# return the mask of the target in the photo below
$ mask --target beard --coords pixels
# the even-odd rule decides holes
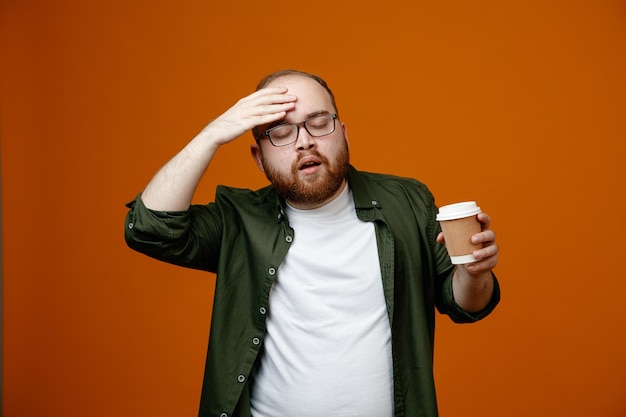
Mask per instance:
[[[282,173],[274,166],[268,164],[262,155],[262,161],[264,168],[266,177],[273,184],[277,191],[286,201],[298,204],[317,205],[325,202],[336,194],[346,178],[349,167],[349,153],[346,141],[343,139],[343,146],[340,150],[335,160],[331,163],[327,158],[323,156],[316,150],[310,152],[302,153],[298,159],[293,163],[289,173]],[[298,163],[300,159],[307,156],[314,156],[320,160],[326,169],[320,172],[302,177],[298,176]]]

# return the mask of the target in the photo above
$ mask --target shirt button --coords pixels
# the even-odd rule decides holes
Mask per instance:
[[[255,345],[259,345],[260,341],[261,340],[257,337],[255,337],[252,339],[252,343]]]
[[[134,225],[132,222],[128,224],[128,228],[131,229],[135,226]]]
[[[375,206],[378,204],[376,200],[372,200],[371,203],[374,207]]]
[[[243,375],[239,375],[237,379],[239,381],[237,382],[243,383],[245,380],[245,376]]]
[[[292,236],[286,236],[285,240],[289,243],[291,243],[293,239]]]
[[[275,268],[269,268],[268,271],[269,275],[274,276],[276,272]]]
[[[265,307],[261,307],[259,310],[260,314],[265,315],[266,313],[266,309]]]
[[[228,417],[228,414],[226,413],[222,413],[221,412],[220,417]]]

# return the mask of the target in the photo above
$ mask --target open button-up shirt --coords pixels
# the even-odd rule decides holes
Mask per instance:
[[[215,201],[207,205],[193,205],[184,212],[167,212],[148,210],[139,196],[129,204],[125,233],[126,241],[131,248],[162,261],[215,273],[217,277],[209,342],[199,413],[200,417],[250,416],[250,377],[262,351],[266,317],[271,306],[270,293],[275,276],[280,273],[280,266],[291,245],[294,234],[284,210],[284,203],[272,185],[256,191],[219,186],[217,190]],[[361,172],[351,167],[347,178],[353,194],[358,219],[375,223],[376,236],[386,304],[391,327],[394,385],[394,416],[437,416],[437,408],[433,372],[435,309],[459,323],[475,322],[488,315],[499,302],[500,294],[497,280],[491,302],[479,313],[469,313],[455,303],[452,291],[452,274],[454,269],[444,245],[435,242],[440,229],[435,219],[437,211],[432,194],[422,183],[412,179]]]

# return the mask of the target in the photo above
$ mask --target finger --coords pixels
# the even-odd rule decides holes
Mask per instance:
[[[292,94],[288,94],[286,88],[267,88],[255,92],[240,100],[243,103],[269,104],[274,103],[278,103],[293,102],[298,98]]]
[[[271,95],[259,97],[249,103],[255,106],[264,105],[270,105],[283,104],[287,103],[291,104],[297,100],[297,98],[295,95],[287,94],[274,94],[276,95]]]
[[[293,102],[288,102],[286,103],[281,103],[262,105],[254,107],[251,111],[251,115],[255,116],[259,116],[268,115],[289,111],[293,109],[295,105]]]
[[[289,100],[275,101],[269,100],[265,101],[261,100],[256,100],[249,102],[242,102],[232,108],[232,112],[242,118],[246,119],[251,118],[255,118],[259,116],[266,118],[264,116],[280,114],[279,118],[270,117],[270,119],[267,123],[275,121],[285,116],[285,112],[291,111],[295,107],[295,103]],[[263,121],[258,121],[254,120],[255,125],[263,124]]]
[[[239,103],[219,118],[225,122],[235,125],[241,125],[244,130],[248,130],[254,127],[275,122],[285,117],[287,112],[293,109],[294,102],[259,105],[252,103]]]
[[[257,115],[253,117],[249,118],[249,125],[250,125],[249,129],[256,128],[262,126],[266,126],[273,122],[278,121],[286,117],[287,111],[283,109],[283,111],[270,112]]]
[[[471,239],[472,243],[485,245],[495,241],[496,239],[496,235],[494,231],[490,229],[488,229],[471,236]]]
[[[249,94],[248,96],[244,97],[244,99],[252,99],[256,97],[267,95],[276,94],[283,94],[287,92],[287,88],[285,87],[267,87],[255,91]]]
[[[481,224],[482,229],[484,230],[489,228],[490,227],[491,219],[489,215],[486,213],[482,212],[477,215],[477,218]]]
[[[471,263],[466,265],[467,271],[472,274],[480,274],[492,270],[496,267],[497,263],[497,258],[492,257],[484,260]]]
[[[499,255],[497,250],[492,250],[486,251],[483,249],[472,252],[476,260],[477,261],[466,265],[470,266],[469,271],[473,273],[482,272],[494,269],[498,262]]]
[[[499,247],[495,244],[493,244],[474,251],[473,250],[472,254],[474,258],[480,261],[481,260],[485,260],[489,258],[495,257],[497,256],[499,251]]]

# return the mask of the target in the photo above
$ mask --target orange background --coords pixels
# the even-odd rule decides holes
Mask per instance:
[[[258,79],[269,72],[289,66],[321,74],[331,84],[349,134],[353,163],[361,169],[416,177],[430,186],[440,205],[473,198],[491,216],[502,250],[498,269],[504,300],[492,316],[475,325],[454,325],[441,315],[437,325],[436,370],[441,416],[626,416],[626,328],[623,305],[626,288],[623,262],[625,225],[626,4],[618,0],[504,2],[495,0],[475,1],[299,2],[215,1],[2,1],[1,127],[4,303],[3,412],[6,417],[196,416],[209,326],[214,276],[157,262],[127,249],[123,240],[124,204],[140,192],[155,171],[208,122],[254,88]],[[210,202],[217,183],[256,188],[267,183],[249,157],[250,135],[221,149],[196,193],[196,202]]]

